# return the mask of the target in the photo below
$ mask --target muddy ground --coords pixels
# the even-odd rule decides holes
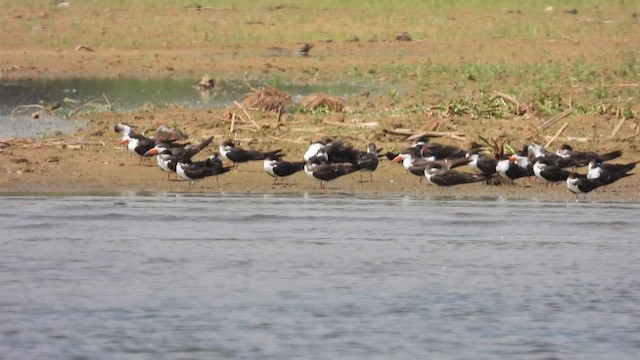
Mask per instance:
[[[95,113],[74,115],[70,120],[87,122],[83,129],[73,134],[62,134],[43,139],[0,139],[0,192],[4,194],[116,194],[161,192],[354,194],[366,196],[411,195],[432,197],[453,196],[524,198],[573,201],[576,197],[568,192],[563,184],[550,186],[537,182],[498,186],[478,184],[443,189],[417,182],[418,178],[405,173],[400,165],[383,161],[370,182],[366,174],[362,183],[358,173],[332,182],[322,191],[317,182],[300,173],[286,179],[284,185],[273,185],[270,177],[263,172],[261,163],[242,164],[236,172],[198,183],[191,189],[186,182],[169,181],[152,160],[142,165],[119,144],[120,137],[112,130],[116,123],[125,122],[138,126],[138,130],[150,134],[160,125],[177,126],[196,141],[212,135],[216,144],[233,137],[240,146],[262,149],[284,148],[288,159],[299,159],[309,142],[325,135],[344,138],[361,149],[373,141],[386,150],[398,151],[409,144],[402,136],[386,134],[384,130],[402,130],[411,133],[438,131],[446,135],[433,141],[468,146],[481,135],[487,138],[508,135],[510,145],[518,147],[531,140],[547,145],[553,149],[565,141],[580,150],[605,151],[621,148],[625,153],[617,162],[640,160],[637,139],[638,125],[635,119],[623,121],[615,116],[572,115],[543,130],[536,129],[547,119],[525,116],[508,119],[485,119],[439,116],[429,113],[387,115],[390,108],[408,108],[419,94],[411,94],[411,84],[407,84],[403,99],[393,99],[385,94],[357,94],[345,99],[345,111],[326,115],[295,113],[282,114],[254,109],[242,109],[234,105],[217,109],[146,108],[130,113]],[[135,48],[111,46],[107,48],[92,45],[89,38],[80,38],[77,43],[88,44],[90,50],[77,49],[75,43],[64,46],[43,46],[16,42],[0,49],[0,65],[3,79],[46,77],[91,76],[173,76],[198,78],[203,74],[230,79],[254,74],[266,78],[275,74],[289,81],[302,82],[345,81],[349,70],[357,67],[371,71],[387,64],[414,64],[430,54],[438,53],[442,61],[462,62],[471,60],[489,63],[498,59],[517,62],[551,59],[568,63],[580,57],[598,56],[629,45],[626,37],[591,37],[577,42],[572,39],[534,40],[499,38],[478,42],[472,39],[459,38],[443,40],[396,41],[390,36],[376,41],[333,41],[316,43],[307,58],[294,53],[300,43],[232,44],[189,47],[184,45],[147,46],[141,41]],[[606,191],[589,194],[587,200],[637,202],[640,198],[640,176],[632,176],[608,187]],[[15,10],[3,15],[15,19],[52,17],[58,14],[45,9],[46,14]],[[231,119],[235,113],[239,117],[230,132]],[[3,24],[11,32],[12,21]],[[367,127],[362,124],[374,122],[378,125]],[[552,140],[566,122],[568,125]],[[213,146],[204,153],[215,151]],[[385,78],[375,80],[384,84]]]

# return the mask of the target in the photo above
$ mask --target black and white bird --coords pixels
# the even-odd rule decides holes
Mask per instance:
[[[577,195],[582,194],[586,194],[600,187],[606,185],[598,179],[590,179],[585,176],[572,173],[567,177],[566,182],[567,189],[571,192]]]
[[[304,169],[305,162],[291,162],[283,160],[277,155],[271,155],[264,159],[264,171],[270,176],[274,177],[274,185],[277,184],[278,179],[280,178],[282,183],[284,183],[284,178],[292,175]]]
[[[498,161],[496,157],[492,155],[482,155],[476,152],[467,154],[469,161],[467,165],[475,172],[479,174],[491,175],[496,173],[496,168]]]
[[[554,163],[546,157],[543,156],[536,159],[536,161],[533,166],[533,170],[536,177],[544,181],[548,184],[561,182],[562,181],[566,181],[567,177],[572,173],[560,167],[552,164]]]
[[[432,168],[428,168],[424,170],[424,175],[429,183],[442,187],[447,187],[457,185],[467,184],[489,180],[490,176],[486,176],[481,174],[474,174],[453,170],[448,170],[434,167]]]
[[[237,164],[252,161],[258,161],[263,160],[269,156],[276,155],[281,155],[281,149],[269,151],[264,152],[250,149],[244,149],[236,146],[231,140],[226,140],[223,144],[219,146],[220,156],[224,159],[235,164],[237,168]]]
[[[405,150],[399,154],[392,161],[397,162],[401,162],[407,172],[420,177],[419,184],[420,184],[425,175],[425,169],[432,168],[450,169],[465,165],[470,161],[470,158],[464,158],[448,160],[449,159],[441,160],[437,160],[433,157],[428,159],[421,156],[420,154],[420,150],[412,147]]]
[[[176,174],[180,179],[189,181],[189,188],[197,181],[203,180],[208,177],[220,175],[232,170],[234,166],[223,166],[221,161],[217,157],[215,154],[210,156],[207,160],[200,162],[185,163],[179,162],[176,166]]]
[[[304,170],[306,175],[316,180],[320,181],[320,189],[325,189],[325,183],[331,181],[359,170],[359,168],[352,164],[335,164],[317,161],[314,161],[315,157],[312,157],[311,160],[304,165]]]
[[[634,169],[640,161],[633,162],[624,164],[615,164],[600,162],[594,159],[595,160],[590,161],[588,167],[588,172],[586,177],[590,179],[599,179],[604,182],[615,181],[618,179],[627,175],[627,173]]]
[[[212,143],[213,137],[208,137],[196,146],[184,145],[177,146],[164,143],[159,143],[145,153],[144,156],[149,156],[156,155],[158,166],[167,173],[167,179],[169,175],[176,172],[176,166],[178,162],[190,163],[192,158]]]
[[[315,156],[329,144],[333,141],[331,138],[325,137],[318,141],[311,143],[305,152],[303,156],[303,160],[306,162],[310,160],[311,157]]]
[[[586,166],[590,161],[594,160],[598,162],[603,162],[607,161],[612,160],[621,156],[623,151],[619,150],[616,150],[602,154],[590,151],[578,151],[574,150],[570,145],[566,144],[562,144],[560,148],[556,151],[556,155],[565,158],[569,158],[575,161],[576,166]]]
[[[377,168],[379,164],[379,160],[378,153],[375,143],[369,143],[367,147],[367,151],[361,153],[356,156],[355,166],[361,170],[360,177],[360,182],[363,182],[362,177],[362,171],[369,172],[370,178],[370,182],[373,181],[372,177],[373,173]]]
[[[498,160],[496,167],[496,171],[502,179],[510,180],[512,182],[517,179],[524,178],[535,175],[531,172],[515,163],[513,156],[508,158],[502,158]]]

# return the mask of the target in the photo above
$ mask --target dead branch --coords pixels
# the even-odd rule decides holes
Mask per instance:
[[[80,51],[82,50],[92,52],[95,50],[85,45],[81,45],[83,44],[79,45],[75,48],[75,51]]]
[[[241,104],[234,100],[234,104],[240,108],[257,129],[260,129],[260,126],[253,120],[251,116],[247,111]]]
[[[378,127],[380,123],[376,122],[367,122],[353,123],[337,122],[326,120],[325,119],[322,123],[324,124],[341,127]]]
[[[613,139],[621,128],[624,123],[626,120],[627,119],[623,117],[619,122],[612,132],[610,137]]]
[[[232,113],[231,120],[231,126],[230,124],[229,132],[233,134],[234,130],[236,116],[235,113]]]
[[[552,117],[548,120],[542,124],[537,127],[538,130],[543,130],[551,126],[560,120],[571,114],[573,112],[573,108],[569,108],[564,111]]]
[[[568,125],[568,123],[565,123],[556,133],[545,145],[544,147],[547,148],[556,140],[565,129]]]
[[[494,95],[490,98],[490,102],[492,102],[497,99],[499,98],[504,100],[510,103],[516,107],[516,114],[520,114],[520,111],[522,107],[515,97],[512,96],[501,92],[495,91],[493,93]]]

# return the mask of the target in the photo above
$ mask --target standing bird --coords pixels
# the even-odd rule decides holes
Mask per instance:
[[[290,176],[304,169],[305,162],[290,162],[282,160],[278,155],[271,155],[264,159],[264,169],[266,173],[274,178],[274,185],[277,184],[278,178],[282,179],[280,184],[284,184],[284,177]]]
[[[563,169],[559,166],[553,165],[553,161],[549,160],[544,156],[538,158],[533,166],[533,170],[536,177],[546,182],[547,184],[560,182],[562,181],[566,181],[567,177],[571,174],[569,171]]]
[[[378,152],[374,143],[369,143],[366,152],[359,153],[356,157],[356,161],[355,166],[361,170],[369,172],[370,176],[370,182],[372,182],[372,174],[377,168],[379,164]],[[360,174],[360,182],[363,182],[362,177],[362,171]]]
[[[419,184],[421,183],[425,175],[425,169],[432,168],[452,169],[453,168],[465,165],[469,162],[470,158],[466,158],[447,160],[442,160],[426,159],[420,155],[420,150],[412,147],[410,147],[399,154],[391,161],[396,162],[401,162],[406,171],[420,177]]]
[[[256,161],[263,160],[269,156],[276,155],[282,156],[281,149],[271,151],[263,152],[260,151],[243,149],[235,146],[235,144],[230,140],[226,140],[219,148],[220,154],[223,158],[233,163],[237,169],[237,164],[250,161]]]
[[[592,179],[599,179],[602,181],[607,182],[613,179],[613,181],[625,176],[629,171],[633,170],[640,161],[633,162],[625,164],[612,164],[608,163],[600,162],[594,159],[589,162],[588,169],[587,178]]]
[[[312,157],[311,160],[304,165],[304,170],[306,175],[319,181],[320,181],[320,189],[325,189],[325,182],[331,181],[359,170],[359,168],[351,164],[335,164],[323,162],[320,162],[318,157]]]
[[[586,194],[604,185],[604,183],[597,179],[590,179],[584,176],[572,173],[567,177],[566,181],[566,185],[568,190],[576,195],[576,198],[580,194]]]
[[[193,147],[189,145],[183,146],[174,146],[164,143],[159,143],[144,154],[145,157],[155,155],[157,156],[157,163],[160,168],[168,173],[166,178],[169,178],[169,175],[176,172],[176,166],[178,162],[190,163],[192,158],[212,143],[213,137],[208,137],[199,144]]]
[[[515,163],[513,157],[508,158],[503,158],[498,160],[496,167],[496,172],[499,174],[501,178],[510,180],[512,182],[517,179],[532,176],[534,175],[532,170],[530,171],[526,168],[524,168]]]
[[[208,177],[220,175],[232,170],[233,166],[223,166],[221,161],[217,157],[216,155],[212,155],[206,160],[201,162],[187,163],[179,162],[176,166],[176,173],[180,179],[189,181],[189,189],[197,181],[199,181]]]
[[[498,161],[495,156],[481,155],[478,153],[470,153],[467,155],[470,160],[467,165],[475,172],[479,174],[491,175],[496,173],[496,168]]]

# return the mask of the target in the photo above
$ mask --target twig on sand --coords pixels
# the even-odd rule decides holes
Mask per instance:
[[[544,147],[547,148],[556,140],[565,129],[568,125],[568,123],[564,123],[564,124],[556,133],[545,145]]]
[[[623,117],[616,126],[612,132],[610,137],[613,138],[615,137],[618,132],[619,131],[626,120],[627,119]]]
[[[548,120],[542,124],[538,126],[537,130],[543,130],[551,126],[562,119],[569,115],[573,112],[573,108],[569,108],[564,111],[552,117]]]
[[[379,122],[356,122],[352,123],[338,122],[326,120],[325,119],[322,123],[324,124],[341,127],[375,127],[379,126]]]
[[[497,99],[500,98],[512,104],[516,107],[515,113],[520,115],[520,111],[522,107],[515,97],[512,96],[498,91],[493,91],[494,95],[490,98],[490,102],[492,102]]]
[[[231,124],[229,130],[232,135],[234,131],[234,129],[236,116],[235,113],[232,113],[231,118]]]
[[[247,111],[241,104],[234,100],[234,104],[240,108],[257,129],[260,129],[260,126],[255,122],[251,116]]]
[[[464,141],[465,134],[458,132],[447,132],[431,131],[427,131],[416,133],[414,131],[407,129],[392,129],[394,130],[387,129],[383,129],[384,134],[406,137],[403,139],[409,141],[413,140],[422,136],[435,137],[446,137],[451,138],[457,140]]]

